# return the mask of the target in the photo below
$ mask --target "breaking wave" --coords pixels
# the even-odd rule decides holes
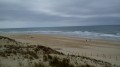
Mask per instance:
[[[32,33],[40,34],[38,33],[43,34],[50,34],[63,35],[70,36],[81,37],[86,38],[97,39],[101,39],[114,40],[120,40],[120,33],[112,34],[99,33],[86,31],[28,31],[29,33],[33,32]]]
[[[120,33],[112,34],[99,33],[95,32],[83,31],[8,31],[10,32],[7,31],[6,33],[28,33],[41,34],[51,34],[62,35],[71,36],[78,37],[87,38],[96,39],[100,39],[113,40],[117,40],[118,41],[119,40],[120,42]],[[6,32],[0,32],[0,33],[4,33]]]

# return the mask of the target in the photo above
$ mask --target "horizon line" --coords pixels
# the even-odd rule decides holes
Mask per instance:
[[[47,28],[59,27],[76,27],[80,26],[80,25],[75,25],[71,26],[49,26],[39,27],[35,26],[37,27],[15,27],[11,28],[13,27],[9,28],[0,28],[1,29],[10,29],[23,28],[45,28],[49,27]],[[82,26],[80,27],[85,26],[113,26],[111,25],[81,25]],[[120,25],[118,24],[113,24],[116,25]]]

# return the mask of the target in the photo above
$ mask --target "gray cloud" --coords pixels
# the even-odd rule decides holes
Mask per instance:
[[[99,25],[116,24],[120,24],[120,10],[119,6],[120,0],[85,0],[51,0],[53,1],[49,0],[0,0],[0,26],[1,28],[12,27],[36,27],[41,26],[39,27],[48,26],[63,26],[80,25]]]

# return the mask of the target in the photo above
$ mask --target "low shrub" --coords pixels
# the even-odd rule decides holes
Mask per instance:
[[[45,67],[45,65],[41,62],[37,63],[34,63],[34,66],[32,67]]]
[[[49,61],[49,64],[54,67],[74,67],[74,66],[70,64],[69,59],[63,58],[65,59],[61,60],[57,57],[53,57],[53,59]]]

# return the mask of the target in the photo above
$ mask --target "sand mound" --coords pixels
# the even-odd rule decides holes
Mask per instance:
[[[93,59],[88,57],[76,55],[66,55],[62,53],[48,47],[39,45],[31,45],[19,42],[16,41],[7,37],[0,36],[0,67],[118,67],[115,65],[113,65],[107,62],[106,62],[99,60]]]

